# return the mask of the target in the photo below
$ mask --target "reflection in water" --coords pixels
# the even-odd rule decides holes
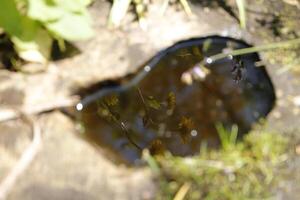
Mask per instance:
[[[203,142],[210,146],[216,146],[219,142],[215,124],[220,122],[229,129],[234,124],[238,125],[240,136],[250,130],[251,126],[261,118],[266,116],[274,104],[275,98],[273,87],[264,67],[256,67],[254,63],[260,60],[257,54],[249,54],[238,57],[230,57],[213,62],[206,60],[207,65],[194,68],[202,60],[218,53],[233,49],[249,47],[245,43],[233,39],[213,36],[211,37],[194,39],[180,42],[165,50],[160,52],[144,65],[138,73],[111,83],[107,86],[102,86],[103,97],[83,107],[80,116],[85,129],[84,135],[91,141],[107,149],[118,158],[127,162],[133,162],[140,157],[141,149],[149,148],[152,153],[160,153],[167,150],[176,155],[184,156],[198,153],[200,147]],[[129,77],[143,77],[138,74],[146,74],[139,82]],[[193,68],[193,77],[186,72]]]

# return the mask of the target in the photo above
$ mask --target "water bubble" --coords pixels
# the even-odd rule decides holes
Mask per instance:
[[[209,56],[207,59],[206,57],[206,62],[207,64],[211,64],[213,61]]]
[[[217,101],[216,99],[216,106],[220,107],[221,105],[222,107],[223,103],[219,98]]]
[[[197,137],[198,132],[197,131],[193,129],[191,132],[191,136],[195,137],[196,135]]]
[[[249,83],[248,84],[247,82],[246,87],[249,89],[253,88],[253,84]]]
[[[144,68],[145,71],[148,72],[152,69],[151,68],[149,65],[146,65]]]
[[[83,109],[83,104],[82,103],[78,103],[76,106],[76,108],[79,112],[80,111]]]
[[[254,111],[253,114],[255,118],[258,118],[260,115],[258,111]]]

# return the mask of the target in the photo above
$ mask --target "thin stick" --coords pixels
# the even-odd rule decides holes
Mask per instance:
[[[200,68],[202,71],[201,66],[204,66],[208,64],[211,64],[216,61],[220,60],[229,56],[235,56],[248,54],[257,52],[273,50],[273,49],[282,48],[286,48],[295,45],[299,45],[300,43],[300,38],[296,38],[298,39],[293,39],[291,40],[274,43],[258,46],[251,47],[233,50],[229,52],[216,54],[205,59],[204,59],[195,66],[185,72],[185,73],[194,75],[196,78],[198,75],[195,71],[195,69]]]
[[[246,48],[239,49],[235,50],[230,51],[232,52],[224,53],[220,53],[210,57],[205,60],[204,62],[207,62],[209,58],[210,59],[209,62],[212,62],[228,57],[229,55],[234,56],[243,55],[257,52],[266,51],[278,48],[286,48],[290,46],[300,44],[300,38],[295,39],[281,42],[280,42],[257,46]]]
[[[13,187],[17,180],[24,172],[28,167],[35,157],[39,149],[41,141],[41,131],[40,127],[37,122],[34,122],[33,120],[26,117],[26,121],[28,121],[31,125],[32,126],[33,138],[32,142],[21,156],[21,157],[14,167],[9,173],[5,179],[4,179],[0,185],[0,200],[4,200],[8,197],[7,196]]]

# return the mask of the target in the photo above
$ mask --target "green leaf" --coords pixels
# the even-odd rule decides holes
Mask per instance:
[[[83,14],[65,13],[61,19],[53,22],[46,23],[45,25],[47,28],[49,30],[54,34],[67,40],[71,41],[80,40],[84,40],[89,38],[93,35],[93,31],[91,27],[91,21],[88,15],[88,13]]]
[[[156,110],[159,110],[161,106],[160,102],[153,97],[154,96],[148,96],[147,98],[147,102],[148,106]]]
[[[11,35],[20,35],[22,31],[21,22],[21,16],[18,11],[16,6],[15,1],[11,0],[0,0],[0,25],[5,31]]]
[[[48,33],[44,30],[35,22],[29,18],[21,15],[17,8],[15,1],[11,0],[0,0],[0,24],[3,28],[11,37],[11,39],[14,44],[15,48],[18,53],[20,57],[28,61],[39,62],[45,63],[48,58],[50,53],[50,51],[52,41]],[[22,1],[18,1],[19,3]]]
[[[55,1],[48,0],[37,0],[39,1],[33,0],[28,0],[28,16],[33,19],[39,20],[40,21],[45,22],[53,20],[57,20],[64,15],[64,11],[62,8],[58,7]]]
[[[89,2],[84,0],[55,0],[56,3],[58,7],[63,9],[66,10],[73,12],[84,12],[85,10],[85,8]]]
[[[89,0],[42,0],[38,1],[34,0],[29,0],[29,4],[28,15],[32,18],[42,22],[44,26],[56,36],[70,41],[89,39],[93,34],[91,26],[91,19],[87,10],[86,7],[91,1]]]
[[[28,0],[29,4],[28,9],[28,15],[32,18],[40,21],[47,22],[45,21],[57,20],[61,17],[66,13],[71,13],[84,14],[85,11],[86,13],[86,6],[91,3],[91,0],[38,0],[40,1],[32,0]]]
[[[28,61],[40,62],[45,63],[49,57],[52,41],[50,34],[37,22],[35,20],[39,21],[45,27],[58,38],[62,38],[70,41],[86,39],[92,36],[93,32],[91,26],[91,20],[86,8],[86,7],[92,0],[11,0],[0,0],[0,25],[10,36],[20,57]],[[17,9],[21,4],[28,4],[28,9],[27,16],[21,16],[21,11]]]
[[[29,18],[23,17],[22,20],[22,34],[18,35],[15,35],[11,38],[20,57],[27,61],[44,63],[48,60],[50,53],[52,41],[52,39],[47,31],[42,29],[42,27],[37,23]]]

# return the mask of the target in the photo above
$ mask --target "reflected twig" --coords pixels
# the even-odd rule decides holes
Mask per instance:
[[[142,149],[138,144],[134,142],[130,136],[129,132],[124,123],[125,122],[120,122],[120,125],[122,129],[125,133],[125,134],[128,139],[137,149],[142,150]]]
[[[139,87],[136,87],[138,91],[138,93],[142,101],[143,106],[145,111],[145,116],[143,117],[143,121],[145,128],[147,125],[148,119],[153,125],[157,125],[152,119],[149,112],[146,102],[141,91]]]
[[[126,137],[132,145],[134,145],[137,149],[142,150],[142,149],[138,144],[134,142],[132,138],[131,139],[130,134],[124,122],[118,119],[118,117],[116,117],[114,112],[111,110],[109,105],[106,104],[108,103],[102,102],[101,103],[102,107],[103,107],[109,112],[112,117],[113,122],[117,124],[122,130],[123,131],[124,131]]]

